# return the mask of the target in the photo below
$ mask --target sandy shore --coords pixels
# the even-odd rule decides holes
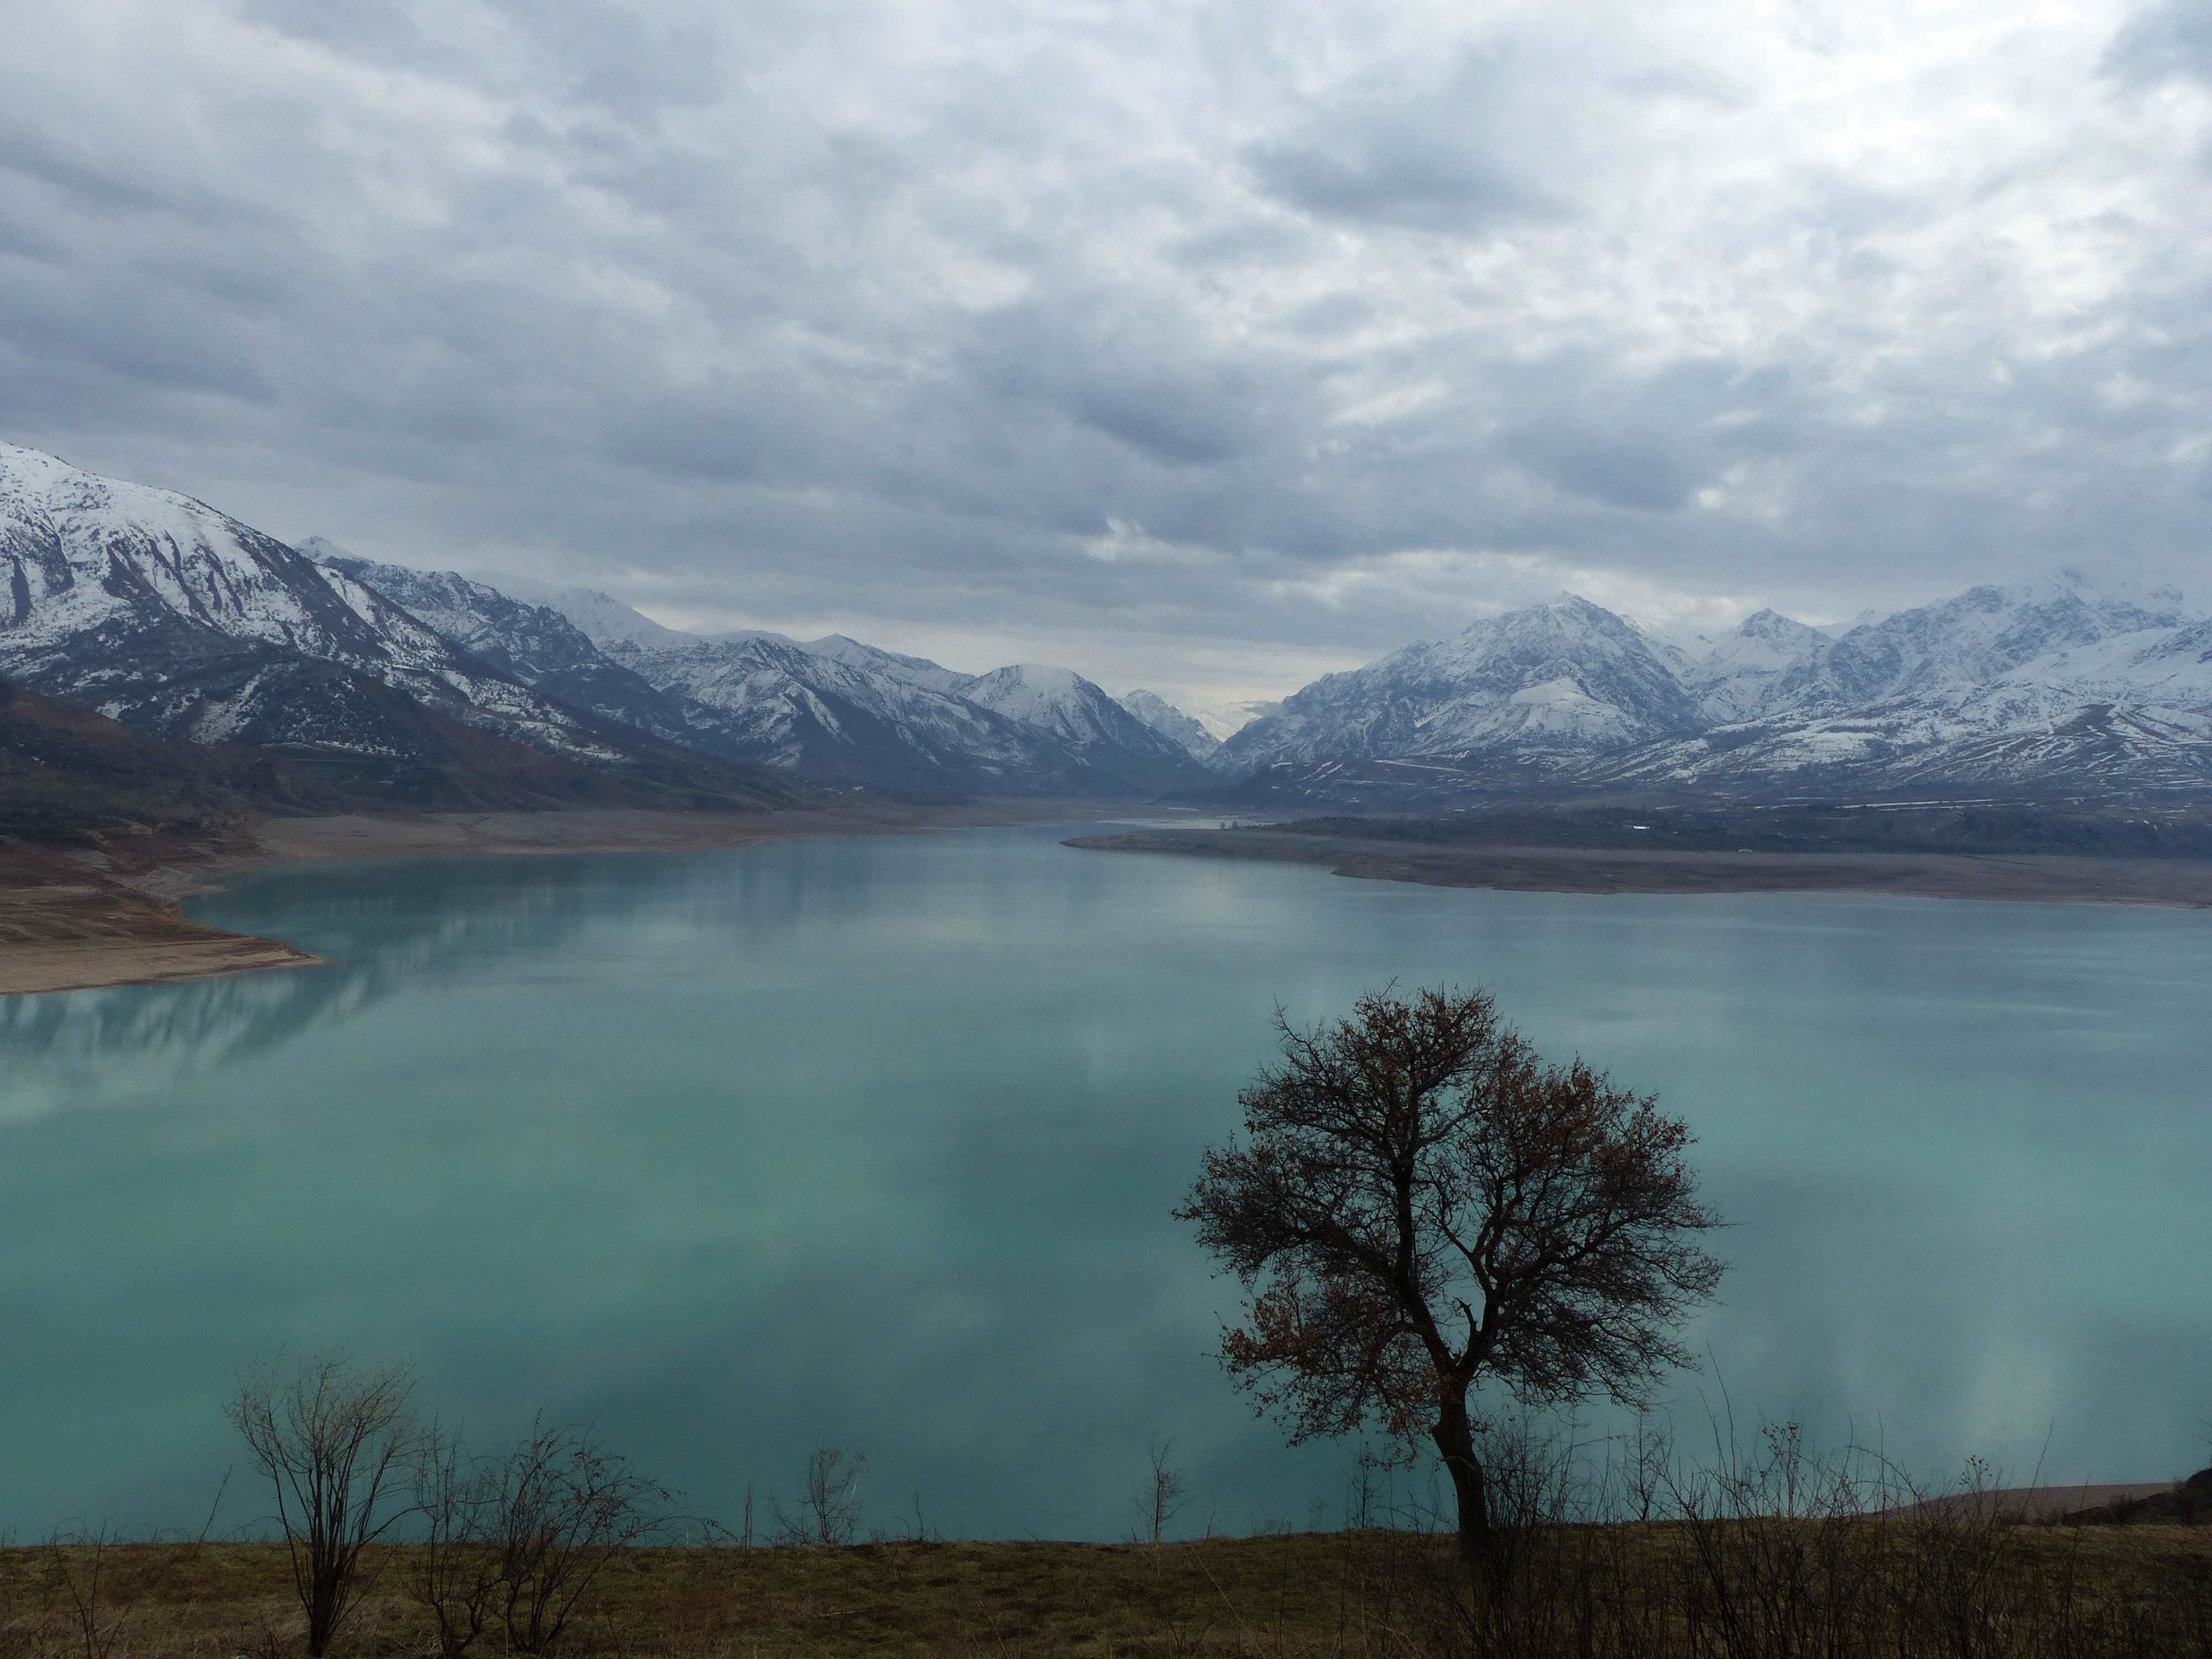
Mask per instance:
[[[1680,894],[1825,892],[2061,903],[2113,903],[2212,908],[2212,862],[2179,860],[1958,854],[1658,852],[1577,848],[1424,846],[1255,830],[1171,829],[1078,838],[1066,844],[1090,849],[1247,859],[1322,865],[1339,875],[1445,886],[1597,894]]]
[[[186,920],[177,902],[250,870],[276,863],[342,859],[399,859],[462,854],[537,854],[709,849],[807,836],[915,833],[937,829],[1028,823],[1073,823],[1113,816],[1108,803],[998,800],[937,807],[876,803],[806,811],[747,815],[603,809],[552,811],[260,819],[211,844],[182,844],[148,836],[111,835],[96,851],[0,845],[0,995],[159,982],[268,968],[313,966],[319,959],[282,941],[228,933]]]

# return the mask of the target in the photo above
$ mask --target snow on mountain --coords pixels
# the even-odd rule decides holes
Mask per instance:
[[[1203,761],[1220,747],[1222,740],[1191,714],[1146,689],[1135,689],[1119,700],[1124,708],[1143,723],[1181,747],[1193,757]]]
[[[1711,732],[1634,759],[1626,774],[1674,783],[1780,784],[1796,788],[1917,787],[1937,782],[2106,787],[2130,776],[2144,787],[2170,787],[2206,777],[2212,755],[2204,744],[2212,716],[2212,623],[2193,619],[2178,594],[2113,592],[2071,572],[2007,586],[1989,586],[1861,625],[1765,679],[1721,680],[1703,704],[1718,722]]]
[[[1212,757],[1216,770],[1243,772],[1270,799],[1375,805],[1421,793],[1540,787],[1711,787],[1841,793],[1945,787],[2212,787],[2212,626],[2170,592],[2130,593],[2067,571],[2050,579],[1974,588],[1951,599],[1867,620],[1836,636],[1767,611],[1755,614],[1696,659],[1636,650],[1634,625],[1582,601],[1538,607],[1475,625],[1455,641],[1412,646],[1352,674],[1326,677],[1287,700],[1278,719],[1255,723]]]
[[[2188,618],[2177,594],[2136,595],[2103,591],[2075,572],[2006,586],[1982,585],[1948,600],[1902,611],[1850,630],[1827,653],[1818,676],[1795,706],[1858,707],[1901,699],[1924,701],[1954,698],[2060,652],[2149,629],[2179,626]]]
[[[429,756],[443,741],[422,721],[422,709],[552,753],[600,762],[622,758],[571,712],[462,651],[373,588],[191,498],[171,491],[98,477],[42,453],[0,443],[0,670],[41,693],[95,708],[145,735],[323,749],[386,757]]]
[[[548,598],[617,664],[693,706],[699,741],[826,781],[874,781],[913,789],[981,793],[1146,793],[1192,786],[1199,777],[1182,747],[1148,729],[1091,682],[1066,670],[1018,666],[975,677],[837,635],[805,642],[757,630],[707,637],[664,629],[601,593],[570,588]]]
[[[1700,720],[1711,724],[1727,724],[1754,719],[1773,708],[1784,707],[1801,696],[1832,647],[1832,641],[1820,630],[1766,609],[1747,618],[1735,631],[1714,642],[1705,656],[1688,664],[1680,678],[1696,702]]]
[[[505,592],[520,599],[559,611],[591,640],[602,647],[624,643],[649,649],[678,648],[695,643],[701,636],[667,628],[600,591],[578,586],[545,586],[529,582],[510,580]]]
[[[678,648],[654,651],[618,643],[609,651],[614,659],[663,690],[679,694],[703,712],[700,732],[731,752],[825,781],[874,783],[951,793],[1084,793],[1082,769],[1049,735],[961,698],[869,671],[771,635],[698,641]]]
[[[94,477],[40,452],[0,444],[0,672],[41,694],[95,708],[143,733],[406,759],[451,754],[453,722],[571,759],[629,763],[647,754],[628,732],[821,780],[932,792],[1099,794],[1195,790],[1198,755],[1223,779],[1267,774],[1302,800],[1388,800],[1419,772],[1429,796],[1455,787],[1703,787],[1834,792],[1941,787],[2212,787],[2212,623],[2170,592],[2128,592],[2073,574],[1966,592],[1832,632],[1761,611],[1695,659],[1641,626],[1575,595],[1478,622],[1451,640],[1413,644],[1355,671],[1318,679],[1215,745],[1199,720],[1146,691],[1119,702],[1074,672],[1024,663],[974,676],[837,635],[804,643],[765,632],[706,638],[664,627],[595,589],[507,592],[464,577],[370,562],[317,540],[303,553],[180,494]]]
[[[945,695],[963,696],[978,677],[949,669],[926,659],[890,652],[842,635],[834,635],[804,642],[803,648],[813,655],[843,663],[847,665]]]
[[[1412,645],[1356,671],[1327,676],[1285,700],[1280,714],[1253,722],[1228,740],[1207,763],[1218,772],[1241,772],[1285,761],[1472,753],[1567,755],[1611,750],[1698,728],[1695,703],[1654,642],[1634,625],[1583,599],[1568,594],[1555,601],[1476,622],[1454,640]]]
[[[969,683],[961,693],[967,700],[1054,735],[1086,763],[1124,764],[1150,761],[1163,768],[1180,769],[1190,761],[1183,745],[1152,728],[1095,684],[1067,669],[1024,663],[997,669]]]
[[[0,445],[0,670],[36,692],[94,707],[148,735],[331,750],[441,765],[453,758],[451,721],[573,760],[629,764],[648,757],[665,770],[670,751],[639,744],[633,732],[726,759],[764,762],[814,778],[939,793],[1127,793],[1188,787],[1200,775],[1186,755],[1079,675],[1024,666],[975,678],[837,635],[805,645],[766,633],[707,639],[663,627],[593,589],[554,590],[551,605],[528,602],[465,577],[365,560],[318,539],[307,555],[180,494],[95,477],[37,451]]]
[[[397,603],[458,648],[568,707],[668,741],[706,748],[730,759],[744,757],[699,742],[694,711],[628,669],[613,662],[588,635],[556,608],[528,604],[453,572],[428,572],[356,556],[318,537],[301,544],[324,568],[344,574]]]

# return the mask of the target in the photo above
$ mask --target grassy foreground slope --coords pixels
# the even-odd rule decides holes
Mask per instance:
[[[1809,1522],[1735,1523],[1710,1534],[1677,1525],[1553,1528],[1528,1538],[1504,1596],[1480,1607],[1454,1583],[1446,1540],[1397,1532],[1346,1532],[1123,1547],[1053,1542],[882,1542],[839,1548],[646,1548],[620,1552],[594,1586],[560,1650],[577,1655],[747,1656],[1107,1656],[1110,1655],[1553,1656],[1855,1655],[2069,1656],[2212,1656],[2212,1527],[2059,1528],[1876,1522],[1860,1516],[1844,1528]],[[0,1550],[0,1654],[91,1654],[73,1595],[98,1579],[97,1653],[110,1659],[298,1653],[301,1625],[280,1547],[264,1543]],[[334,1656],[434,1653],[430,1621],[407,1594],[411,1550],[402,1545],[374,1556],[375,1585],[333,1648]],[[471,1651],[492,1656],[506,1650],[495,1624]]]

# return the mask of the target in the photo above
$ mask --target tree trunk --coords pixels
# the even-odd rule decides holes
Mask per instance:
[[[1443,1400],[1431,1435],[1454,1488],[1457,1510],[1457,1537],[1461,1556],[1471,1569],[1481,1565],[1482,1547],[1489,1534],[1490,1524],[1484,1470],[1475,1453],[1472,1425],[1463,1397],[1451,1396]]]

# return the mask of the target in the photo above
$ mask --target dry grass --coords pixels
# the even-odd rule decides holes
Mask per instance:
[[[566,1652],[702,1659],[864,1656],[1363,1656],[1451,1659],[1451,1656],[1851,1654],[2212,1656],[2212,1528],[2167,1527],[2067,1529],[1857,1522],[1848,1534],[1821,1532],[1819,1522],[1774,1522],[1761,1537],[1735,1532],[1729,1571],[1746,1606],[1783,1619],[1780,1636],[1692,1620],[1698,1540],[1682,1523],[1544,1529],[1498,1594],[1480,1604],[1466,1595],[1442,1540],[1403,1533],[1308,1534],[1148,1546],[901,1541],[836,1548],[657,1548],[625,1551],[599,1583]],[[299,1653],[304,1630],[278,1546],[218,1544],[19,1548],[0,1552],[0,1654],[45,1659],[212,1659]],[[376,1555],[377,1583],[333,1648],[334,1655],[422,1654],[432,1650],[428,1620],[405,1595],[407,1546]],[[1876,1650],[1834,1617],[1906,1604]],[[1824,1560],[1853,1577],[1850,1605],[1839,1607],[1815,1571]],[[489,1657],[505,1647],[493,1633],[474,1650]],[[95,1581],[89,1624],[77,1615]]]
[[[594,1588],[575,1650],[682,1656],[965,1654],[1101,1655],[1158,1651],[1311,1651],[1357,1620],[1362,1549],[1350,1535],[1316,1534],[1144,1547],[1048,1542],[945,1543],[907,1541],[806,1548],[642,1548],[624,1552]],[[222,1659],[247,1651],[298,1652],[303,1631],[280,1546],[256,1544],[111,1547],[105,1569],[113,1601],[105,1617],[121,1630],[111,1659],[159,1653]],[[52,1580],[67,1568],[87,1578],[94,1566],[91,1547],[0,1551],[0,1608],[13,1615],[0,1652],[85,1653]],[[406,1545],[372,1552],[376,1583],[333,1650],[350,1654],[422,1652],[430,1645],[429,1621],[405,1595]],[[505,1646],[493,1636],[481,1644],[487,1656]]]

